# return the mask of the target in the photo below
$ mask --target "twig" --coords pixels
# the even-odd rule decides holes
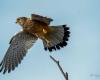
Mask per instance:
[[[50,56],[50,57],[57,65],[65,79],[66,80],[68,80],[68,73],[67,72],[65,73],[62,68],[58,60],[57,61],[54,57]]]

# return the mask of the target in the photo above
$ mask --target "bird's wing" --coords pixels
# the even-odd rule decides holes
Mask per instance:
[[[28,33],[26,33],[22,31],[18,33],[14,36],[13,37],[10,42],[10,46],[7,51],[3,59],[0,64],[0,73],[2,70],[4,75],[8,70],[8,73],[15,69],[15,67],[17,67],[20,62],[21,64],[21,61],[26,54],[29,48],[30,50],[31,46],[32,48],[33,42],[34,44],[37,39],[37,37]]]
[[[39,21],[44,23],[48,25],[49,25],[52,20],[53,22],[53,19],[45,17],[35,14],[31,14],[31,19],[34,21]]]

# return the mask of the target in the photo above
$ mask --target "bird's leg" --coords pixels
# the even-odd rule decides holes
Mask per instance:
[[[36,36],[41,38],[45,40],[48,46],[50,46],[50,42],[48,38],[47,33],[48,33],[46,29],[43,28],[42,30],[42,34],[38,33],[35,33]]]
[[[47,36],[43,36],[43,37],[46,41],[48,46],[50,45],[50,41],[45,37]],[[47,34],[47,30],[43,28],[43,33],[46,34]]]
[[[50,45],[50,41],[46,39],[47,45],[49,46]]]
[[[50,42],[49,40],[44,37],[44,38],[46,41],[48,45]]]
[[[49,47],[50,45],[51,40],[50,42],[44,35],[43,38],[46,42]]]
[[[48,40],[46,36],[42,35],[43,36],[39,36],[37,33],[33,33],[38,37],[41,38],[46,41],[46,42],[48,46],[50,45],[50,41]]]

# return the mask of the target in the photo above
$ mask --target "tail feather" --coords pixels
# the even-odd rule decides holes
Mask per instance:
[[[54,30],[51,32],[46,34],[45,37],[48,38],[46,39],[50,41],[49,46],[46,41],[47,40],[43,40],[44,48],[45,50],[49,50],[51,52],[53,50],[58,50],[63,47],[67,45],[67,42],[70,35],[68,34],[70,34],[68,26],[67,28],[66,25],[61,25],[59,26],[49,26]]]

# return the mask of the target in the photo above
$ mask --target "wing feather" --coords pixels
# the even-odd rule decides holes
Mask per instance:
[[[22,31],[18,33],[14,36],[12,38],[10,42],[10,45],[3,59],[0,64],[0,71],[1,73],[3,70],[3,74],[4,74],[8,71],[9,74],[13,69],[14,71],[15,67],[19,66],[17,65],[21,63],[21,61],[26,54],[29,48],[30,50],[31,46],[32,48],[33,42],[34,44],[37,39],[37,37],[28,33]]]
[[[31,14],[31,19],[34,21],[39,21],[45,23],[47,25],[49,25],[52,20],[53,22],[53,19],[46,17],[41,16],[36,14]]]

